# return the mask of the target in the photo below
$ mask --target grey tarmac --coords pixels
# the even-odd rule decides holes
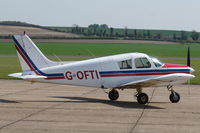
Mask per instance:
[[[19,80],[0,80],[0,133],[46,133],[44,132],[53,133],[85,133],[103,132],[125,133],[170,133],[174,132],[179,133],[199,133],[200,129],[200,96],[199,85],[187,85],[175,86],[174,90],[180,93],[181,97],[181,101],[178,103],[170,103],[169,98],[168,99],[170,93],[165,87],[153,88],[145,88],[144,90],[149,96],[151,102],[146,105],[140,105],[136,102],[136,98],[132,97],[136,90],[127,90],[119,91],[120,95],[119,99],[116,101],[112,101],[108,100],[107,95],[101,89],[78,86],[61,85],[41,83],[32,83]]]

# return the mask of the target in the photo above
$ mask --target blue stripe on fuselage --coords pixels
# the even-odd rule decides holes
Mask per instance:
[[[132,70],[118,71],[104,71],[98,72],[101,74],[121,74],[136,73],[155,73],[170,72],[178,72],[176,73],[181,72],[190,72],[190,69],[168,69],[164,68],[166,69],[161,69],[155,70],[157,69],[151,70]]]

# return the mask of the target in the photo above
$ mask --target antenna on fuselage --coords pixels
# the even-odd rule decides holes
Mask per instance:
[[[96,56],[88,49],[86,49],[89,53],[90,54],[94,57]]]
[[[60,62],[63,66],[64,63],[63,62],[57,55],[53,54]]]

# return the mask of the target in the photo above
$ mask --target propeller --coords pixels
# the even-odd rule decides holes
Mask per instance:
[[[190,57],[190,46],[188,46],[187,55],[187,66],[191,67],[189,66],[191,66]]]
[[[187,66],[191,67],[189,66],[191,66],[190,55],[190,46],[188,46],[187,53]],[[188,95],[190,95],[190,80],[188,80]]]

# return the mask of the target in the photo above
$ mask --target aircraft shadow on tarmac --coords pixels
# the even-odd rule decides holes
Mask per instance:
[[[101,103],[110,105],[123,108],[132,108],[141,109],[139,108],[144,109],[144,108],[147,109],[165,109],[163,108],[150,105],[143,105],[139,104],[136,102],[120,101],[113,101],[100,99],[94,98],[78,97],[64,97],[58,96],[56,97],[52,97],[55,98],[60,98],[72,100],[70,101],[65,101],[65,103]],[[71,101],[73,100],[77,100],[75,101]]]
[[[15,103],[32,102],[54,102],[71,103],[100,103],[107,104],[113,106],[124,108],[129,108],[142,109],[146,108],[144,109],[165,109],[163,108],[154,106],[146,104],[147,105],[142,105],[137,103],[137,102],[121,101],[113,101],[101,99],[94,98],[78,97],[70,97],[69,97],[56,96],[51,98],[55,98],[68,99],[71,101],[67,101],[63,100],[61,101],[55,100],[57,101],[51,100],[46,101],[36,100],[32,100],[28,101],[24,100],[16,101],[10,100],[0,99],[0,103]],[[167,103],[165,102],[149,102],[152,103]]]
[[[17,101],[9,100],[1,99],[0,98],[0,103],[20,103]]]

